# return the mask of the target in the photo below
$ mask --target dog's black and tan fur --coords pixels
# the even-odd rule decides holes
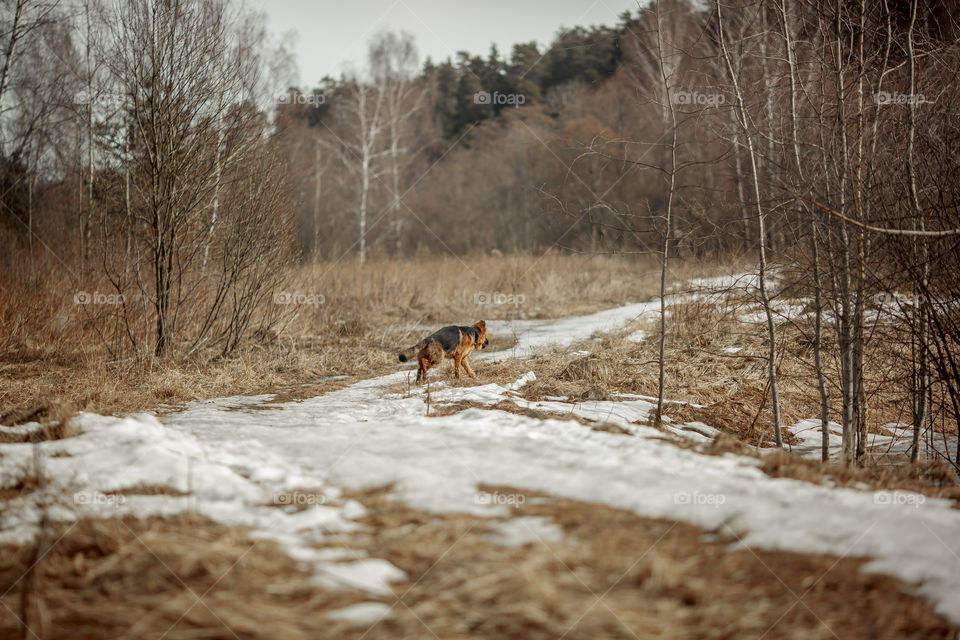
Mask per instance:
[[[452,325],[443,328],[398,354],[400,363],[416,358],[418,365],[417,383],[425,382],[428,369],[437,366],[443,361],[444,357],[453,359],[455,377],[459,380],[461,365],[472,378],[477,378],[466,358],[474,351],[485,348],[488,343],[485,321],[482,320],[471,326],[460,326]]]

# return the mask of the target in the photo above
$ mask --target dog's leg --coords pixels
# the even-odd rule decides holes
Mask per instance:
[[[462,356],[457,353],[454,357],[454,361],[455,377],[458,381],[460,378],[460,370],[462,362]]]
[[[425,382],[430,363],[427,357],[419,357],[419,364],[417,378],[416,382],[419,384]]]
[[[470,365],[467,357],[462,358],[462,364],[465,370],[470,377],[474,379],[476,378],[476,376]]]

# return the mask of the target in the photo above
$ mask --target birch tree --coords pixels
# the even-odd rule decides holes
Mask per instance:
[[[406,186],[403,174],[409,163],[409,158],[418,151],[411,146],[413,142],[412,121],[420,112],[424,103],[424,94],[413,78],[419,61],[413,37],[407,33],[384,32],[378,35],[370,45],[369,61],[374,83],[383,94],[385,139],[387,167],[386,172],[389,177],[388,189],[391,193],[390,214],[395,255],[401,255],[402,246],[403,220],[400,214],[402,191]]]
[[[358,248],[358,259],[361,265],[365,262],[367,254],[367,227],[372,188],[381,175],[380,159],[389,152],[382,149],[385,121],[385,93],[380,86],[365,82],[354,75],[346,84],[336,106],[339,120],[342,126],[342,134],[338,136],[340,157],[345,166],[358,177],[356,212],[358,233],[355,244]]]

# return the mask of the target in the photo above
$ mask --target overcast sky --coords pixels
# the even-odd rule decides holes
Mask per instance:
[[[454,55],[461,50],[485,56],[494,41],[503,55],[508,55],[515,43],[536,40],[543,50],[560,27],[600,25],[614,25],[623,11],[637,9],[637,0],[245,0],[250,7],[267,13],[269,30],[277,37],[296,32],[296,40],[288,47],[296,53],[302,89],[313,86],[325,75],[339,75],[349,63],[359,69],[365,65],[367,44],[372,35],[383,29],[408,31],[415,36],[422,63],[428,55],[436,62]]]

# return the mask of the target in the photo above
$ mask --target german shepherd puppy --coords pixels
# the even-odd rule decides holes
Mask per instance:
[[[415,357],[419,365],[416,383],[425,382],[428,369],[440,365],[444,358],[453,358],[455,378],[460,380],[460,367],[464,368],[471,378],[477,378],[466,358],[474,351],[485,348],[489,341],[486,336],[486,322],[482,320],[471,326],[459,326],[453,325],[442,328],[414,345],[398,354],[399,362],[406,362]]]

